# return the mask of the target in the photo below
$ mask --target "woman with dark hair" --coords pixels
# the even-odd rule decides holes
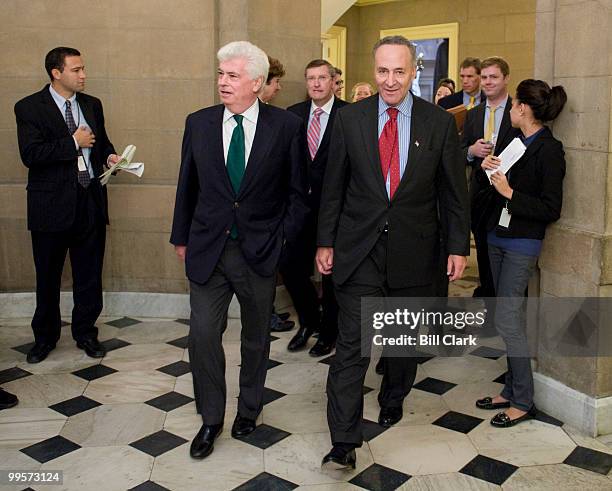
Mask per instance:
[[[491,425],[498,427],[509,427],[535,416],[533,379],[525,326],[525,291],[540,254],[546,226],[560,217],[562,202],[562,184],[565,173],[565,161],[562,143],[554,138],[551,132],[543,123],[554,120],[564,107],[567,97],[562,86],[550,87],[545,81],[528,79],[518,85],[510,113],[512,126],[521,130],[525,153],[505,175],[498,170],[490,176],[495,193],[492,200],[493,212],[488,223],[488,235],[489,255],[498,305],[495,314],[495,326],[506,345],[508,369],[503,390],[499,395],[478,400],[475,405],[482,409],[508,408],[491,419]],[[491,154],[481,164],[482,170],[496,170],[502,161]],[[478,172],[478,186],[490,186],[485,172]]]

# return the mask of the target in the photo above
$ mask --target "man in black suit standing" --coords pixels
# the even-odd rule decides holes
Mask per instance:
[[[491,153],[498,155],[514,138],[520,134],[520,130],[512,128],[510,117],[512,98],[508,95],[509,65],[502,57],[491,57],[482,61],[481,68],[482,87],[486,96],[482,103],[473,110],[468,112],[464,126],[462,144],[467,164],[473,168],[470,180],[471,216],[471,224],[476,247],[480,284],[474,291],[474,297],[495,297],[495,292],[488,254],[486,225],[490,214],[493,210],[491,199],[495,193],[491,186],[484,188],[477,185],[477,173],[484,173],[480,166],[484,158]],[[495,308],[492,304],[489,308]]]
[[[267,77],[269,66],[267,55],[251,43],[242,41],[229,43],[218,51],[218,91],[222,104],[206,108],[189,115],[186,122],[171,238],[178,256],[185,261],[190,287],[191,317],[190,321],[189,350],[197,412],[202,415],[203,425],[191,444],[190,455],[195,458],[204,458],[213,451],[214,440],[222,430],[226,404],[225,360],[222,337],[227,324],[228,309],[232,296],[236,295],[241,308],[241,361],[238,411],[232,427],[232,437],[241,438],[255,430],[256,419],[261,410],[270,344],[270,319],[276,282],[276,271],[283,244],[295,241],[307,213],[305,201],[306,187],[303,150],[304,138],[302,122],[289,112],[261,103],[258,98]]]
[[[440,244],[440,223],[446,228],[443,232],[448,253],[447,271],[451,281],[462,277],[469,251],[469,228],[467,191],[454,117],[434,105],[410,94],[409,89],[416,74],[416,47],[402,36],[389,36],[378,41],[374,48],[375,76],[379,94],[340,109],[335,121],[330,154],[323,187],[318,232],[317,267],[322,274],[332,274],[340,310],[336,354],[330,366],[327,386],[329,423],[333,447],[323,460],[323,466],[342,469],[355,466],[355,448],[362,445],[363,383],[370,359],[361,353],[361,297],[432,297]],[[387,427],[402,419],[402,402],[410,390],[416,374],[417,365],[414,357],[385,357],[384,375],[378,400],[381,407],[379,422]]]
[[[469,110],[474,108],[484,100],[485,96],[481,88],[481,61],[477,58],[468,57],[464,59],[460,66],[460,77],[463,89],[439,100],[438,105],[445,109],[450,109],[457,106],[464,105]]]
[[[331,143],[331,133],[337,109],[348,104],[334,96],[334,86],[333,67],[328,61],[317,59],[309,62],[305,69],[305,76],[309,99],[289,107],[288,110],[301,118],[308,138],[302,150],[306,158],[309,189],[308,202],[311,211],[298,240],[287,248],[281,264],[281,270],[286,288],[290,294],[300,322],[300,329],[287,346],[290,351],[295,351],[304,347],[315,330],[320,332],[318,341],[310,350],[310,355],[317,357],[331,353],[336,340],[338,309],[330,276],[322,277],[322,316],[319,315],[319,299],[311,278],[313,271],[316,248],[316,230],[323,179]]]
[[[26,356],[29,363],[37,363],[45,359],[55,347],[62,331],[59,305],[61,276],[66,254],[70,253],[73,283],[72,335],[79,347],[92,357],[104,357],[105,349],[97,340],[98,331],[94,324],[103,308],[102,289],[102,270],[108,217],[106,188],[100,185],[98,177],[103,171],[103,167],[112,165],[119,160],[106,133],[102,105],[99,99],[85,94],[85,68],[79,51],[73,48],[59,47],[50,51],[45,57],[45,68],[51,80],[50,85],[16,103],[15,108],[19,148],[22,161],[28,169],[27,202],[28,227],[31,232],[33,253],[36,271],[36,310],[32,320],[35,343]]]

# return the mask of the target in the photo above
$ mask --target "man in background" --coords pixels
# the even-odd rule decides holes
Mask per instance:
[[[457,106],[464,105],[469,110],[477,106],[484,98],[484,94],[481,90],[481,64],[480,59],[469,57],[464,59],[460,66],[460,77],[462,85],[462,90],[442,98],[438,101],[438,105],[445,109],[450,109]]]

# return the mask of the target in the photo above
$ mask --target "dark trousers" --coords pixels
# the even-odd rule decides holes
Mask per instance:
[[[316,251],[316,246],[314,240],[314,229],[311,234],[306,233],[294,244],[287,244],[281,260],[280,269],[284,284],[293,302],[301,326],[320,331],[320,340],[331,343],[336,340],[338,329],[338,306],[335,295],[332,279],[328,276],[322,277],[322,297],[320,301],[315,287],[311,279]],[[319,312],[319,304],[322,310],[322,316]]]
[[[488,251],[487,232],[484,228],[483,230],[474,230],[473,232],[476,249],[480,285],[476,289],[473,296],[484,297],[495,297],[495,290]]]
[[[340,308],[338,337],[336,345],[336,354],[330,366],[327,383],[328,405],[327,409],[328,423],[333,444],[344,443],[361,446],[363,439],[362,431],[363,403],[362,389],[370,358],[362,356],[361,315],[361,297],[406,297],[431,296],[433,291],[432,284],[424,286],[396,289],[389,288],[386,282],[387,235],[383,233],[373,249],[349,279],[341,285],[336,285],[336,296]],[[380,407],[401,407],[404,399],[411,390],[417,371],[417,362],[415,357],[384,357],[384,374],[378,399]]]
[[[61,335],[60,301],[60,289],[62,272],[67,252],[69,251],[72,271],[74,307],[72,313],[72,336],[77,342],[97,337],[98,330],[95,323],[102,310],[103,305],[102,292],[102,269],[105,246],[106,226],[101,209],[101,204],[95,199],[96,183],[92,183],[87,190],[77,185],[78,195],[75,221],[69,230],[57,232],[31,231],[33,254],[36,272],[36,309],[31,323],[36,342],[55,345]]]
[[[194,387],[194,394],[197,412],[201,414],[205,425],[221,424],[224,419],[226,398],[225,361],[222,337],[227,325],[228,306],[235,293],[241,308],[241,365],[239,378],[240,392],[238,399],[238,413],[245,418],[256,419],[261,411],[270,345],[270,321],[276,281],[275,275],[264,277],[254,272],[244,259],[237,240],[229,239],[211,278],[204,284],[190,282],[190,297],[191,313],[189,339],[189,354]]]
[[[508,355],[507,360],[508,369],[505,379],[505,385],[501,395],[510,402],[512,406],[527,412],[533,407],[534,386],[525,325],[525,292],[528,282],[537,262],[537,257],[517,253],[491,245],[489,249],[493,277],[495,282],[495,286],[499,299],[495,313],[495,326],[506,345]]]

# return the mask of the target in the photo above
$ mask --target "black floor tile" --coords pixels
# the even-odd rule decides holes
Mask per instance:
[[[135,487],[131,488],[127,491],[170,491],[169,489],[162,486],[154,482],[149,480]]]
[[[138,324],[142,322],[138,320],[127,317],[124,317],[119,319],[105,323],[108,325],[119,328],[123,328]]]
[[[105,341],[102,341],[101,344],[103,345],[107,352],[113,351],[130,345],[131,343],[115,338],[112,338]]]
[[[608,474],[612,468],[612,455],[602,452],[579,446],[565,459],[563,463],[604,475]]]
[[[189,336],[185,336],[174,340],[167,343],[168,344],[175,346],[182,349],[186,349],[188,346],[188,340]]]
[[[187,440],[164,430],[161,430],[137,441],[130,443],[130,446],[154,457],[157,457],[187,442]]]
[[[181,360],[165,366],[158,369],[157,370],[163,373],[176,377],[178,377],[190,372],[190,366],[189,362],[183,361]]]
[[[185,395],[173,391],[145,402],[147,404],[151,406],[164,411],[169,412],[193,401],[194,399]]]
[[[319,363],[330,365],[335,356],[335,354],[333,354],[323,359],[319,360]]]
[[[543,412],[544,411],[537,410],[535,418],[536,420],[550,424],[556,426],[563,426],[563,422]]]
[[[280,339],[280,338],[271,334],[270,335],[270,342],[272,342],[276,340]]]
[[[81,446],[61,436],[55,436],[20,450],[21,452],[36,460],[41,463],[45,463],[64,455],[79,449]]]
[[[263,401],[263,405],[265,405],[287,395],[281,392],[265,387],[264,390]]]
[[[190,324],[190,319],[176,319],[175,322],[176,322],[189,326]]]
[[[71,373],[74,375],[86,380],[90,381],[98,379],[103,377],[117,372],[117,370],[111,368],[104,365],[98,364],[100,365],[94,365],[90,367],[78,370]]]
[[[427,377],[418,383],[414,385],[414,388],[431,393],[442,395],[456,386],[457,384],[452,383],[444,381],[429,377]]]
[[[0,385],[4,383],[10,382],[19,379],[32,375],[31,373],[27,371],[17,367],[14,367],[0,371]]]
[[[34,345],[35,344],[34,342],[30,342],[25,344],[14,347],[12,347],[12,349],[19,352],[23,354],[27,354]]]
[[[505,383],[506,372],[505,372],[499,376],[495,379],[492,381],[494,382],[502,384],[506,384]]]
[[[282,365],[283,363],[275,360],[269,359],[267,369],[269,370],[278,366]]]
[[[372,440],[384,432],[388,429],[382,426],[375,422],[369,420],[363,419],[362,422],[362,430],[364,441],[368,442]]]
[[[239,486],[233,489],[233,491],[290,491],[298,487],[298,485],[273,475],[266,472],[265,471]]]
[[[369,387],[364,385],[362,388],[362,393],[364,396],[369,393],[375,390]]]
[[[498,485],[502,485],[518,468],[518,467],[504,462],[480,455],[478,455],[458,472]]]
[[[457,412],[449,411],[432,423],[432,424],[455,431],[466,434],[468,433],[481,423],[482,423],[483,419]]]
[[[351,484],[373,491],[390,491],[395,490],[411,478],[411,476],[375,463],[350,480]]]
[[[262,449],[268,448],[291,435],[287,432],[266,424],[259,424],[254,431],[245,437],[241,437],[240,440]]]
[[[81,413],[101,405],[100,403],[84,396],[80,396],[49,406],[49,408],[69,417]]]
[[[484,346],[480,346],[474,350],[470,353],[471,355],[489,359],[496,360],[505,355],[505,351],[490,347]]]

